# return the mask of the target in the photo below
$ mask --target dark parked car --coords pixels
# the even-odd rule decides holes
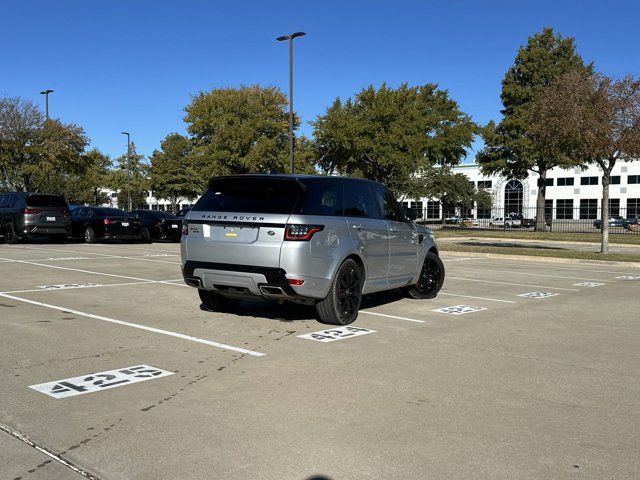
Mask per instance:
[[[149,242],[155,239],[166,240],[170,240],[174,242],[179,242],[181,237],[182,219],[168,212],[152,210],[134,210],[129,213],[138,218],[141,226],[141,234],[142,240]]]
[[[54,241],[64,241],[71,232],[71,214],[64,196],[35,193],[19,192],[0,193],[0,231],[3,235],[6,243],[14,243],[22,239],[40,236],[47,236]]]
[[[103,207],[80,207],[72,210],[72,236],[78,238],[83,238],[86,243],[93,243],[98,239],[141,240],[141,229],[139,220],[132,215],[120,209]]]
[[[609,228],[610,227],[626,227],[627,224],[628,226],[627,220],[621,217],[617,216],[613,217],[610,217],[608,221]],[[603,220],[599,219],[594,221],[593,226],[597,229],[602,229],[602,221]]]

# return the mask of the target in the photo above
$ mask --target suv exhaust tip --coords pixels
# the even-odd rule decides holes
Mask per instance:
[[[201,288],[201,281],[199,277],[189,276],[185,276],[184,279],[185,283],[190,286],[193,287],[197,288]]]
[[[281,287],[273,286],[260,286],[259,288],[262,294],[266,295],[267,296],[287,296]]]

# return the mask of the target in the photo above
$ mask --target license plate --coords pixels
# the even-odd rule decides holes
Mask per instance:
[[[46,219],[48,221],[56,221],[56,217],[51,217],[47,216]]]
[[[178,228],[178,225],[174,225],[176,224],[172,225],[171,224],[171,228],[176,229]]]
[[[129,226],[129,222],[122,222],[122,226],[124,227],[128,227]]]

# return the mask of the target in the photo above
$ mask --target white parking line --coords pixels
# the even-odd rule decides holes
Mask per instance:
[[[180,262],[171,261],[167,260],[159,260],[141,257],[136,257],[126,256],[107,254],[92,252],[84,252],[85,255],[94,255],[99,257],[108,258],[128,259],[144,261],[156,263],[179,264]],[[79,253],[72,250],[61,249],[57,249],[41,247],[21,247],[22,249],[29,250],[42,250],[59,252],[72,253]]]
[[[106,322],[129,327],[165,335],[170,336],[211,346],[242,353],[253,356],[263,356],[267,354],[208,340],[199,338],[175,332],[169,331],[134,323],[124,321],[58,306],[35,301],[22,298],[11,295],[0,293],[0,296],[17,301],[39,306],[94,319]]]
[[[375,312],[371,312],[366,310],[360,310],[359,313],[369,314],[370,315],[379,316],[396,319],[412,322],[417,323],[427,323],[423,320],[420,320],[403,317],[391,315],[384,314]]]
[[[64,270],[90,274],[106,276],[118,278],[122,278],[126,279],[152,283],[157,283],[176,286],[180,286],[189,287],[186,285],[182,285],[165,281],[162,281],[135,277],[99,272],[92,271],[67,267],[63,267],[56,265],[52,265],[44,264],[22,260],[7,259],[12,262],[44,267],[48,268]]]
[[[439,295],[442,295],[458,297],[474,299],[490,301],[506,303],[512,303],[510,304],[517,303],[517,302],[507,300],[497,299],[482,297],[471,296],[458,294],[455,294],[443,292],[439,292]]]
[[[580,280],[585,280],[603,282],[612,282],[612,280],[595,279],[591,278],[577,277],[556,275],[542,274],[535,273],[529,272],[520,272],[509,270],[508,271],[502,270],[490,269],[482,267],[478,268],[470,268],[466,266],[461,266],[457,268],[462,268],[466,271],[470,270],[490,272],[506,273],[516,275],[523,275],[544,277],[565,279]],[[451,268],[458,267],[455,266]]]
[[[510,282],[490,281],[491,280],[474,279],[458,277],[447,276],[448,279],[465,281],[486,283],[507,285],[516,286],[523,286],[528,287],[550,289],[568,291],[580,291],[579,289],[563,288],[559,287],[555,287],[535,285],[514,283]]]

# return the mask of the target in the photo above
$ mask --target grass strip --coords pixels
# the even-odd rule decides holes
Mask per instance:
[[[634,255],[615,253],[610,253],[605,255],[594,252],[586,252],[573,250],[553,249],[520,248],[492,246],[477,246],[463,245],[455,243],[442,243],[438,245],[439,251],[450,251],[497,254],[519,255],[543,257],[550,257],[602,261],[635,262],[640,262],[640,255]]]

